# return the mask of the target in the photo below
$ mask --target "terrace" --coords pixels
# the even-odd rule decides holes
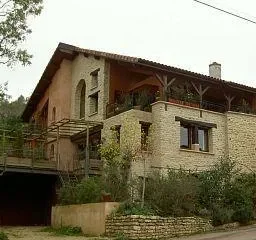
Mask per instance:
[[[185,105],[206,110],[223,113],[229,111],[240,112],[250,114],[256,114],[256,90],[245,86],[198,74],[182,74],[175,72],[169,73],[168,75],[150,71],[148,69],[140,67],[134,67],[132,68],[111,64],[110,98],[110,102],[106,107],[106,118],[108,118],[131,109],[136,109],[144,111],[151,111],[151,104],[159,100],[169,102],[180,105]],[[121,81],[122,85],[119,85]]]
[[[100,174],[102,167],[102,163],[99,156],[97,147],[91,143],[91,135],[96,126],[97,132],[101,127],[101,123],[82,120],[63,119],[61,121],[54,123],[47,128],[43,130],[35,126],[27,128],[23,128],[21,131],[13,130],[1,130],[0,159],[0,174],[10,171],[13,172],[28,172],[50,174],[57,174],[58,172],[72,172],[78,174]],[[84,149],[82,150],[78,148],[73,149],[69,147],[77,144],[77,141],[82,138],[86,140]],[[69,139],[75,144],[69,143],[72,145],[62,145],[62,140]],[[53,144],[58,147],[54,151],[52,148]],[[71,152],[71,154],[66,154],[67,152]]]

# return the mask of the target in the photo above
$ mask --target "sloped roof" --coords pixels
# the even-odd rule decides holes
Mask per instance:
[[[256,93],[256,88],[233,82],[215,78],[202,74],[171,66],[159,63],[141,58],[133,57],[122,55],[93,50],[81,48],[71,45],[63,43],[59,43],[59,44],[50,60],[43,73],[37,85],[32,94],[24,111],[21,118],[25,121],[29,120],[30,116],[34,111],[41,98],[51,82],[51,80],[55,73],[58,69],[62,60],[65,58],[72,60],[78,53],[82,53],[95,56],[113,60],[141,65],[154,69],[154,71],[168,72],[177,74],[196,79],[218,84],[222,83],[227,86],[249,92]]]

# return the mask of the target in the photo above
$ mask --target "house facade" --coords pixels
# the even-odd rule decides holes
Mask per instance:
[[[136,160],[132,163],[132,172],[139,176],[152,171],[153,169],[184,168],[191,170],[200,170],[208,168],[218,159],[222,157],[228,157],[238,162],[246,170],[254,170],[256,166],[256,149],[255,144],[256,134],[256,89],[236,83],[221,80],[221,66],[215,62],[209,66],[209,76],[204,75],[138,58],[84,49],[62,43],[60,43],[54,53],[32,95],[22,116],[24,121],[42,125],[45,130],[44,139],[45,159],[50,162],[56,162],[57,170],[74,172],[79,171],[89,174],[98,174],[101,163],[97,150],[99,144],[109,140],[114,131],[118,135],[117,139],[121,147],[127,144],[142,149],[143,157]]]

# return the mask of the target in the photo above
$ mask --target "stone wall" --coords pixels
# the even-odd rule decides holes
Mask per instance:
[[[131,239],[159,239],[172,237],[192,234],[195,233],[208,231],[213,229],[213,227],[210,220],[208,220],[196,217],[184,217],[174,218],[172,217],[166,218],[155,216],[144,216],[133,215],[127,216],[111,217],[106,219],[106,235],[110,236],[114,236],[119,233],[123,233],[123,234]]]
[[[77,92],[77,88],[81,80],[84,80],[86,85],[85,108],[85,119],[92,121],[103,121],[105,114],[105,107],[108,100],[108,78],[109,72],[108,74],[109,69],[108,65],[105,60],[106,59],[101,58],[97,59],[93,56],[84,56],[83,54],[79,54],[72,62],[72,86],[71,93],[72,91],[71,100],[71,110],[72,118],[79,119],[79,110],[78,112],[79,105],[79,101],[76,99],[79,98],[79,92]],[[89,97],[98,92],[98,113],[92,113],[90,110],[91,99]],[[91,73],[99,68],[98,77],[98,83],[97,87],[92,85],[92,78]]]
[[[113,137],[113,127],[120,126],[120,148],[127,146],[135,151],[139,152],[141,145],[141,126],[140,121],[145,122],[152,123],[152,114],[149,112],[140,111],[140,110],[131,109],[131,110],[124,112],[112,117],[105,120],[104,125],[102,131],[102,138],[103,142],[108,141]],[[140,154],[137,154],[136,160],[132,162],[131,169],[132,174],[138,176],[143,176],[144,172],[144,164],[143,159],[140,152]],[[142,156],[146,158],[145,170],[147,175],[151,170],[150,166],[152,165],[151,162],[152,155],[151,152],[147,152]]]
[[[256,115],[252,115],[248,114],[233,112],[227,112],[227,125],[228,143],[229,157],[234,160],[238,162],[242,168],[247,171],[256,170],[256,149],[255,145],[256,139]]]
[[[202,170],[207,168],[213,164],[216,160],[225,155],[227,151],[226,116],[225,114],[204,110],[197,108],[169,103],[161,102],[153,103],[152,110],[152,119],[153,159],[153,167],[165,169],[166,167],[178,169],[181,167],[186,169],[197,170]],[[175,117],[185,118],[184,119],[216,124],[218,128],[212,128],[209,133],[209,152],[204,152],[192,150],[180,149],[180,121],[175,121]]]

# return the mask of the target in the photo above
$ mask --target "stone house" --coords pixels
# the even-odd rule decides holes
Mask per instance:
[[[151,143],[147,153],[146,162],[139,160],[132,163],[133,173],[139,176],[153,169],[184,168],[194,170],[200,170],[208,167],[221,157],[227,156],[239,162],[244,168],[253,170],[256,166],[256,149],[255,145],[256,119],[256,89],[251,87],[228,81],[221,80],[221,65],[214,62],[209,67],[209,76],[185,70],[138,58],[84,49],[62,43],[60,43],[54,53],[42,75],[30,99],[22,116],[24,121],[39,124],[46,128],[45,158],[50,162],[55,162],[58,170],[71,172],[80,171],[89,174],[98,174],[101,162],[97,153],[97,147],[100,142],[107,140],[113,131],[117,132],[120,145],[127,143],[128,139],[137,146],[146,147],[145,136],[150,135]]]

